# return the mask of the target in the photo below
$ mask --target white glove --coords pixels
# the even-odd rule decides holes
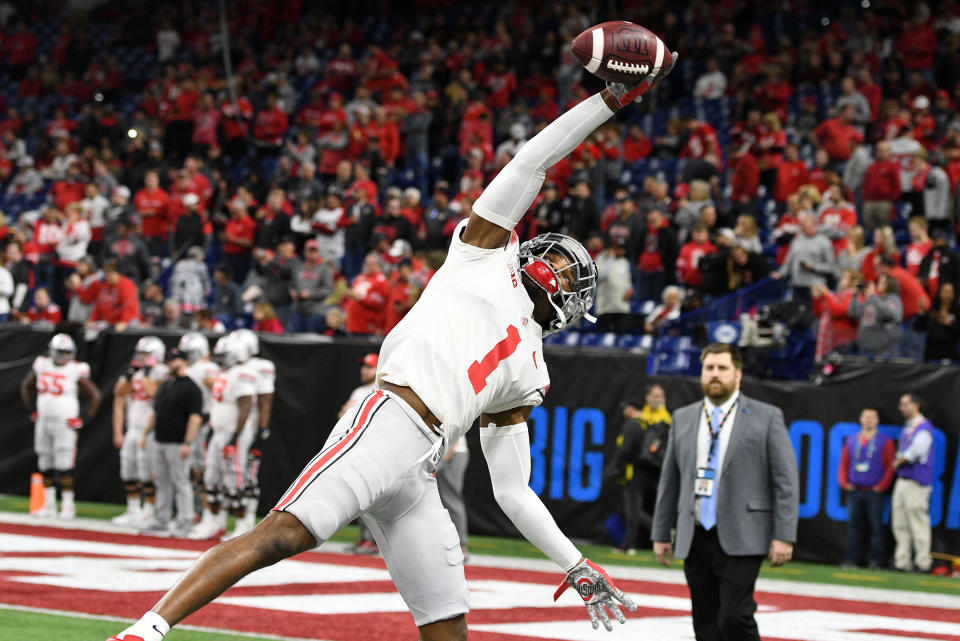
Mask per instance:
[[[584,601],[593,628],[597,629],[600,621],[607,631],[612,631],[613,627],[608,612],[612,614],[621,625],[627,621],[618,606],[622,605],[632,612],[637,611],[637,605],[614,585],[612,581],[603,569],[585,558],[569,571],[564,581],[555,592],[554,598],[555,602],[568,587],[573,586]]]

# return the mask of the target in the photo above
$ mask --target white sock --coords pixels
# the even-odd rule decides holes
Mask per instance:
[[[126,631],[141,637],[146,641],[161,641],[165,635],[169,632],[170,626],[161,616],[152,611],[148,611],[133,625],[129,627]]]
[[[44,490],[44,510],[56,510],[57,505],[56,496],[56,487],[45,487]]]
[[[149,519],[153,517],[155,508],[154,503],[144,502],[142,510],[141,517],[145,519]]]
[[[580,103],[559,117],[526,143],[483,192],[473,205],[473,211],[483,218],[505,229],[513,230],[539,193],[547,170],[575,149],[586,137],[614,114],[598,93]]]
[[[74,490],[62,490],[62,507],[70,509],[75,507],[75,502],[74,497],[75,495]]]
[[[139,497],[127,497],[127,512],[131,514],[135,513],[139,511],[140,503]]]

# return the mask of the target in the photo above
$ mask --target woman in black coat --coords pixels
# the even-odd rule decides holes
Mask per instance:
[[[930,309],[924,314],[918,315],[915,324],[915,328],[922,331],[926,330],[926,339],[924,353],[924,361],[960,360],[958,356],[958,340],[960,340],[960,307],[958,307],[955,288],[952,282],[944,282],[940,286]]]

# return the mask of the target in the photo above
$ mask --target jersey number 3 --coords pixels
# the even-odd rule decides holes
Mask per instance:
[[[518,328],[512,324],[507,326],[507,336],[496,344],[480,361],[474,361],[468,369],[468,375],[477,396],[487,385],[487,378],[497,367],[499,363],[514,353],[521,340]]]

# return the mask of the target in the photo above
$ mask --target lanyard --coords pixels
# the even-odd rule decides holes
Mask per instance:
[[[869,440],[867,451],[867,460],[872,460],[874,454],[876,442],[876,434]],[[862,444],[862,439],[858,434],[856,439],[855,458],[856,462],[860,460],[860,456]]]
[[[739,401],[739,396],[723,416],[719,424],[715,429],[710,415],[707,411],[706,404],[703,404],[703,410],[707,423],[711,441],[708,457],[708,463],[713,456],[717,441],[722,429],[730,415],[732,414]]]

